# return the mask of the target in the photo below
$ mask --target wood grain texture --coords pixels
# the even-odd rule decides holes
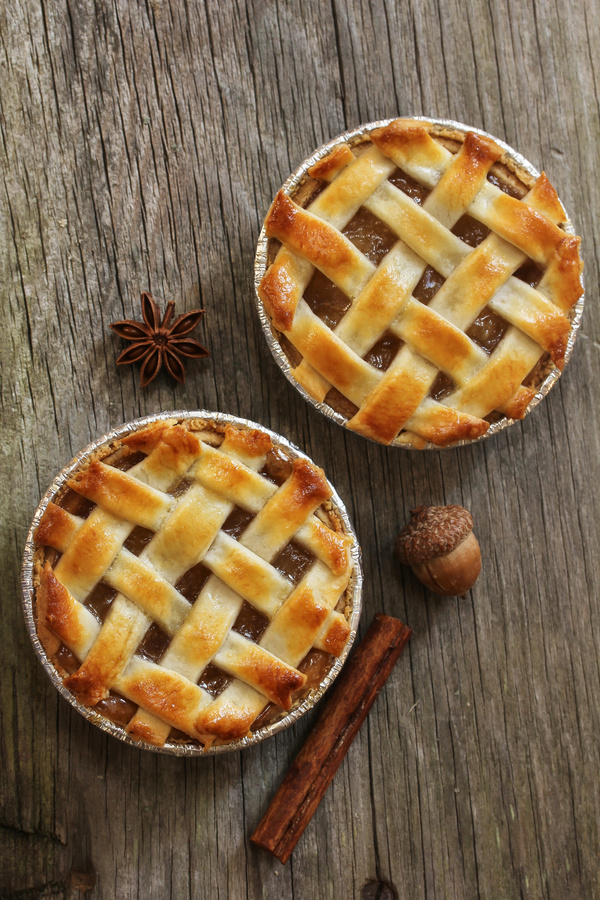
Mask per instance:
[[[296,898],[359,898],[366,880],[381,878],[394,884],[401,899],[599,898],[600,638],[599,414],[600,332],[598,301],[600,94],[600,16],[597,5],[539,0],[332,0],[331,4],[269,0],[16,0],[0,5],[0,231],[2,406],[2,649],[0,804],[0,896],[8,898]],[[208,759],[176,760],[138,751],[101,734],[60,700],[32,653],[20,610],[19,567],[27,528],[40,497],[56,473],[86,442],[123,421],[162,409],[199,407],[241,414],[285,434],[322,465],[346,502],[364,548],[366,624],[376,611],[398,616],[415,633],[286,868],[248,842],[263,810],[314,721],[314,715],[252,750]],[[252,261],[259,224],[279,184],[318,145],[358,123],[398,114],[452,117],[492,132],[516,147],[552,178],[583,239],[588,304],[574,356],[559,384],[526,421],[475,447],[422,454],[387,450],[341,430],[307,406],[279,372],[263,339],[252,298]],[[484,557],[483,575],[465,600],[441,600],[427,594],[392,558],[393,539],[415,504],[460,502],[472,511]],[[107,323],[136,314],[142,289],[182,310],[201,304],[208,310],[197,337],[211,348],[212,358],[189,366],[185,388],[162,377],[141,393],[136,370],[114,366],[122,345]]]

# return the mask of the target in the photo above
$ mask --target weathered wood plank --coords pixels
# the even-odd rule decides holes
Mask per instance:
[[[600,15],[594,4],[509,0],[505,4],[443,0],[288,4],[280,0],[189,3],[73,0],[19,0],[0,9],[0,267],[5,327],[0,331],[2,423],[2,642],[5,675],[0,696],[0,896],[83,896],[86,880],[70,873],[94,873],[93,897],[358,898],[367,879],[386,879],[406,898],[598,898],[600,721],[599,417],[595,386],[600,382],[597,147],[600,143]],[[27,527],[39,498],[58,469],[90,439],[126,419],[167,408],[216,408],[257,420],[288,436],[323,465],[351,510],[365,553],[365,624],[377,610],[398,616],[414,628],[414,636],[286,869],[247,842],[314,718],[245,753],[200,760],[174,760],[136,751],[98,733],[57,697],[30,649],[19,606],[19,565]],[[525,422],[474,448],[422,454],[386,450],[345,433],[308,407],[277,370],[260,332],[252,300],[252,261],[259,224],[278,185],[314,147],[362,121],[410,113],[453,117],[498,134],[549,173],[583,236],[588,302],[577,350],[558,387]],[[485,566],[474,593],[462,601],[432,599],[392,557],[393,540],[411,507],[426,502],[460,502],[473,511]],[[161,378],[142,393],[136,371],[115,368],[120,342],[106,327],[111,320],[136,314],[142,289],[188,308],[200,302],[207,310],[204,336],[213,357],[190,367],[184,388]]]

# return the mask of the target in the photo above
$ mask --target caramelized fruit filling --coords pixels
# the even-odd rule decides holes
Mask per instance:
[[[267,455],[266,462],[260,474],[278,486],[281,486],[291,474],[293,466],[289,458],[281,451],[276,448],[272,448]]]
[[[386,332],[373,346],[363,358],[363,359],[374,367],[381,370],[387,370],[392,362],[403,343],[403,341],[391,332]]]
[[[524,265],[519,268],[513,275],[531,286],[535,288],[540,282],[544,274],[542,269],[532,260],[528,260]]]
[[[397,236],[381,221],[365,208],[361,207],[353,218],[343,230],[343,234],[374,264],[378,265],[387,253],[398,240]]]
[[[150,660],[158,663],[164,654],[171,640],[170,636],[154,621],[149,627],[136,652],[140,655]]]
[[[60,502],[60,506],[68,512],[83,519],[87,518],[95,505],[92,501],[87,500],[78,494],[70,488],[66,488],[65,492],[61,495]]]
[[[111,460],[111,465],[123,471],[127,471],[140,462],[145,458],[145,454],[140,451],[133,451],[126,448],[125,447],[120,453],[119,457]]]
[[[421,278],[413,291],[414,298],[427,305],[439,289],[445,280],[437,271],[428,265],[425,269]]]
[[[314,313],[331,329],[336,327],[349,307],[351,300],[337,286],[318,270],[316,270],[304,293],[304,299]]]
[[[223,692],[228,685],[233,681],[233,678],[225,673],[224,671],[213,664],[209,663],[202,673],[198,682],[199,686],[203,687],[211,696],[216,697]]]
[[[272,562],[272,565],[277,569],[294,584],[298,584],[307,570],[308,570],[314,561],[314,557],[312,553],[297,542],[292,540],[285,546]]]
[[[117,593],[116,591],[101,579],[89,594],[86,599],[84,604],[95,616],[101,623],[103,623],[109,608]]]
[[[335,411],[339,413],[347,419],[351,419],[358,411],[358,407],[354,404],[340,392],[335,388],[331,387],[324,399],[326,403]]]
[[[331,665],[332,661],[331,655],[323,651],[315,650],[311,650],[297,668],[307,676],[307,681],[304,687],[305,693],[317,687],[322,681]]]
[[[114,691],[110,691],[108,697],[98,702],[94,708],[97,712],[119,725],[126,726],[134,715],[138,708],[136,704]]]
[[[413,179],[407,174],[400,169],[396,169],[388,179],[390,183],[401,190],[417,203],[421,205],[428,196],[430,192],[425,186]]]
[[[230,514],[223,525],[221,530],[228,535],[238,539],[255,515],[239,507],[235,507]]]
[[[181,496],[189,490],[193,483],[193,480],[188,478],[184,478],[175,485],[168,493],[175,498]]]
[[[302,361],[302,355],[294,346],[284,334],[280,334],[279,337],[280,344],[286,356],[291,367],[296,368]]]
[[[174,587],[191,603],[195,601],[200,591],[211,574],[209,569],[201,562],[190,569],[179,578]]]
[[[455,382],[445,373],[440,371],[437,376],[429,394],[431,398],[439,402],[451,394],[455,387]]]
[[[490,229],[470,216],[466,214],[461,217],[452,230],[452,233],[458,237],[465,243],[472,247],[476,247],[490,234]]]
[[[487,353],[491,353],[500,340],[508,328],[508,322],[491,310],[491,308],[486,306],[475,320],[466,333],[474,342],[484,349]]]
[[[124,548],[136,556],[139,556],[145,546],[149,543],[153,536],[154,532],[141,526],[135,526],[124,543]]]
[[[57,665],[69,675],[76,671],[79,666],[77,658],[65,645],[61,644],[61,645],[56,653],[54,658]]]
[[[233,630],[256,642],[260,640],[269,623],[269,618],[255,608],[245,600],[239,614],[233,626]]]
[[[497,171],[493,171],[495,167],[488,173],[487,180],[492,184],[508,195],[521,200],[527,192],[527,188],[520,183],[516,179],[509,170],[504,171],[505,177],[500,177]],[[507,179],[509,177],[516,182],[513,184],[509,183]],[[500,167],[504,169],[506,167]]]

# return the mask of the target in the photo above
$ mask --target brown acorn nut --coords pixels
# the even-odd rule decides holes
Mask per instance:
[[[470,513],[460,505],[443,506],[423,506],[411,511],[411,520],[403,529],[397,539],[396,550],[401,562],[411,566],[418,579],[434,592],[447,596],[464,595],[474,584],[481,570],[481,556],[479,544],[473,532],[473,521]]]

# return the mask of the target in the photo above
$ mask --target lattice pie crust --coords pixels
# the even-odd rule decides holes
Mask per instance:
[[[68,482],[68,489],[48,504],[36,532],[36,614],[38,633],[49,657],[64,670],[64,684],[85,705],[121,715],[131,736],[158,746],[178,736],[209,744],[245,737],[269,705],[288,711],[318,661],[330,664],[343,650],[349,635],[347,592],[351,575],[351,541],[330,503],[331,489],[320,468],[302,458],[291,460],[273,447],[270,437],[261,431],[190,421],[158,421],[122,439],[84,463]]]
[[[346,427],[386,445],[398,439],[419,447],[428,442],[441,446],[481,436],[498,417],[522,418],[544,374],[553,366],[562,369],[571,327],[568,313],[582,293],[579,239],[564,232],[565,212],[545,173],[535,181],[490,138],[411,120],[396,120],[351,144],[341,144],[308,170],[309,178],[290,196],[280,190],[265,220],[270,264],[258,293],[290,361],[294,378],[316,401],[328,403],[346,418]]]

